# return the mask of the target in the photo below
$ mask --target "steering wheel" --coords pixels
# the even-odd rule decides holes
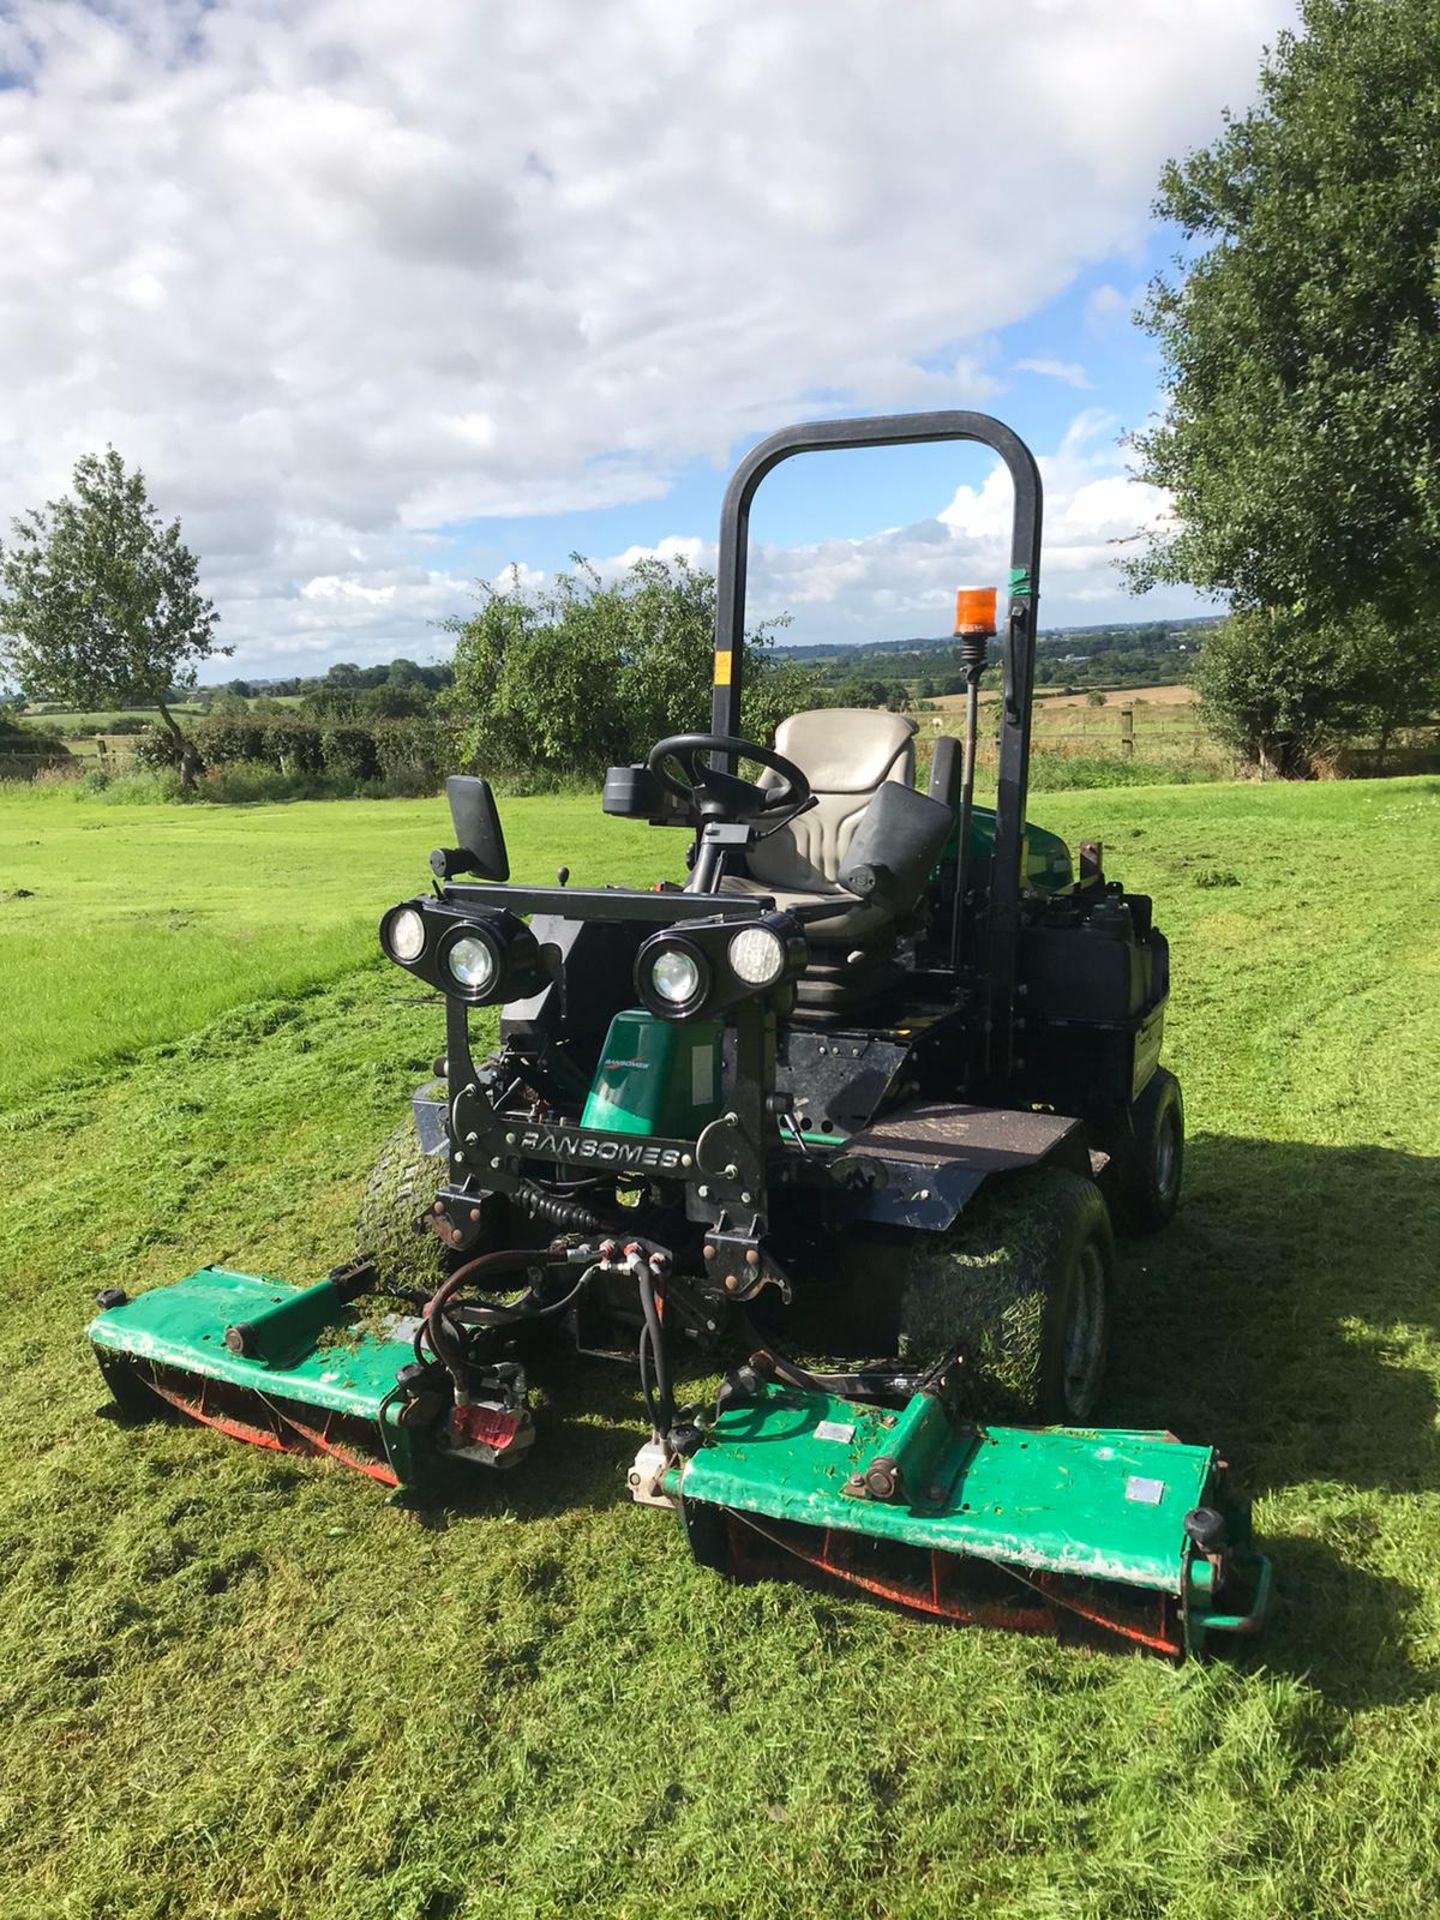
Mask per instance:
[[[647,766],[665,790],[704,818],[739,819],[750,814],[802,809],[811,799],[810,783],[799,766],[773,749],[738,737],[707,734],[685,734],[661,739],[650,752]],[[766,788],[711,766],[700,767],[696,762],[700,753],[727,754],[753,761],[777,774],[780,785]],[[684,778],[679,778],[668,766],[674,760]]]

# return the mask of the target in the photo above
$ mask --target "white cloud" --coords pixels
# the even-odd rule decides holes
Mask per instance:
[[[146,468],[162,508],[181,514],[244,666],[315,651],[330,619],[334,650],[420,646],[451,587],[429,536],[454,521],[659,499],[680,464],[807,412],[978,403],[996,391],[987,340],[1063,288],[1082,266],[1136,245],[1159,160],[1213,130],[1220,105],[1248,97],[1261,44],[1291,13],[1290,0],[1228,0],[1178,13],[1170,0],[955,0],[898,9],[887,0],[527,0],[523,7],[378,0],[13,0],[0,17],[0,65],[18,82],[0,90],[0,351],[8,381],[0,448],[0,516],[63,488],[74,458],[109,439]],[[994,104],[971,139],[957,137],[957,101]]]
[[[1063,360],[1053,355],[1018,359],[1014,364],[1015,370],[1053,379],[1081,390],[1090,389],[1092,383],[1083,365],[1077,362]]]
[[[1103,336],[1114,331],[1125,323],[1139,300],[1139,290],[1128,297],[1112,284],[1107,282],[1095,287],[1086,299],[1085,322],[1087,331],[1096,336]]]
[[[979,486],[964,485],[932,518],[858,539],[831,539],[791,548],[756,543],[750,563],[749,610],[752,621],[785,610],[793,616],[785,641],[847,643],[945,634],[957,586],[1003,583],[1008,567],[1012,504],[1009,477],[998,463]],[[1164,493],[1135,479],[1117,442],[1118,420],[1097,408],[1076,415],[1055,452],[1039,457],[1044,497],[1044,533],[1040,607],[1042,626],[1143,618],[1147,604],[1128,595],[1117,574],[1116,562],[1144,529],[1163,524],[1169,507]],[[713,567],[714,545],[670,536],[653,549],[632,548],[602,565],[603,572],[617,571],[645,553],[682,551]],[[1166,602],[1170,612],[1199,611],[1205,603],[1189,594]]]

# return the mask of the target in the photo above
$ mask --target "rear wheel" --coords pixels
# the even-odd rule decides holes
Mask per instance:
[[[1104,1143],[1113,1160],[1110,1177],[1117,1221],[1123,1231],[1142,1235],[1156,1232],[1168,1224],[1177,1210],[1182,1186],[1185,1136],[1183,1100],[1178,1080],[1165,1068],[1158,1067],[1114,1136]]]
[[[1011,1177],[982,1195],[949,1233],[917,1237],[910,1249],[901,1313],[901,1350],[923,1365],[958,1344],[964,1352],[973,1406],[986,1417],[1084,1424],[1092,1417],[1102,1386],[1106,1361],[1114,1251],[1108,1209],[1095,1182],[1064,1170],[1044,1169]]]

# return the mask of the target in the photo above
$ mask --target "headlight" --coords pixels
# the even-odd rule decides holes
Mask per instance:
[[[786,955],[784,944],[775,932],[764,926],[748,926],[736,933],[729,942],[728,962],[735,975],[748,986],[759,989],[769,986],[778,980],[785,967]]]
[[[445,956],[446,968],[456,983],[469,994],[483,995],[492,988],[499,972],[499,956],[489,941],[476,936],[464,935],[453,942]]]
[[[650,981],[657,996],[671,1006],[678,1008],[699,998],[704,982],[704,972],[699,957],[676,947],[661,950],[651,964]]]
[[[420,913],[413,908],[403,907],[393,913],[382,930],[383,943],[390,957],[402,965],[412,965],[423,953],[426,942],[425,922]]]

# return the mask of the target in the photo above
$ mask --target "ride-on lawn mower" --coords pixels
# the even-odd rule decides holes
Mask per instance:
[[[1115,1219],[1131,1232],[1161,1228],[1177,1206],[1184,1153],[1181,1091],[1159,1062],[1169,965],[1149,901],[1105,876],[1100,846],[1067,847],[1025,821],[1041,514],[1040,475],[1019,438],[986,415],[956,412],[802,425],[766,439],[737,468],[722,505],[712,731],[661,739],[644,764],[610,769],[603,810],[690,834],[686,884],[628,890],[513,885],[492,789],[469,775],[448,782],[456,845],[431,854],[434,888],[385,912],[379,938],[387,957],[445,998],[444,1090],[422,1092],[373,1176],[353,1261],[305,1289],[211,1267],[133,1299],[106,1293],[89,1334],[116,1399],[130,1411],[164,1404],[259,1445],[331,1455],[414,1497],[439,1486],[449,1466],[513,1469],[535,1441],[525,1370],[548,1339],[636,1362],[652,1425],[628,1478],[636,1501],[677,1511],[695,1557],[727,1574],[838,1581],[929,1616],[1052,1629],[1179,1656],[1255,1630],[1267,1609],[1269,1570],[1215,1452],[1159,1433],[1090,1428],[1105,1365]],[[949,440],[981,441],[1005,460],[1015,489],[995,809],[974,803],[979,681],[996,628],[994,591],[961,591],[955,628],[967,686],[964,741],[938,740],[926,792],[914,786],[914,722],[888,712],[829,709],[792,715],[767,746],[739,735],[748,521],[756,486],[784,458],[814,450]],[[707,1357],[728,1370],[711,1405],[679,1407],[676,1380]],[[498,1052],[473,1057],[470,1014],[500,1006]]]

